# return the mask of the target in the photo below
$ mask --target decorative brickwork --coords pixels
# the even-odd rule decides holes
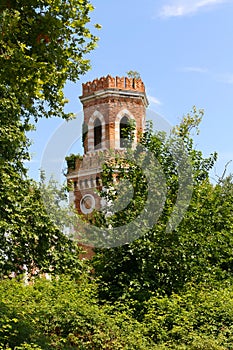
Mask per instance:
[[[102,125],[102,142],[99,149],[120,149],[119,136],[119,128],[120,116],[129,118],[134,120],[136,124],[135,143],[137,143],[144,128],[146,107],[148,106],[148,101],[145,92],[145,86],[141,79],[135,79],[124,77],[112,77],[108,75],[108,76],[83,84],[83,90],[80,99],[83,105],[84,115],[84,122],[87,126],[87,141],[84,145],[84,152],[87,153],[94,151],[94,123],[96,118],[99,118]]]
[[[96,79],[91,82],[84,83],[82,84],[83,92],[82,97],[84,97],[92,94],[98,91],[104,90],[107,89],[114,89],[127,90],[136,91],[140,92],[145,93],[145,88],[144,84],[141,79],[136,79],[125,77],[112,77],[109,75],[106,77],[102,77],[98,79]]]
[[[100,209],[101,205],[101,199],[98,195],[96,190],[101,188],[101,170],[102,172],[101,158],[112,157],[111,152],[121,153],[125,150],[121,147],[120,136],[120,127],[122,120],[134,121],[135,127],[133,147],[139,142],[140,136],[144,129],[146,109],[148,102],[145,91],[145,86],[141,79],[134,79],[126,77],[112,77],[109,75],[83,84],[80,99],[83,105],[84,116],[85,136],[83,141],[84,147],[84,152],[83,159],[77,158],[73,167],[68,167],[67,179],[73,189],[70,197],[75,204],[77,211],[84,215],[91,212],[91,209]],[[88,253],[92,254],[89,248]],[[95,125],[99,125],[97,130]],[[100,140],[98,145],[96,140]],[[90,207],[94,204],[95,208]]]

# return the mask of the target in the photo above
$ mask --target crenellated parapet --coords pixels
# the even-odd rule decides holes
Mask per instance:
[[[84,97],[94,93],[95,92],[107,89],[113,89],[122,90],[135,91],[145,93],[145,88],[144,84],[141,79],[132,78],[124,77],[117,77],[119,76],[114,77],[107,75],[106,77],[102,77],[98,79],[96,79],[90,82],[84,83],[82,85],[82,97]]]

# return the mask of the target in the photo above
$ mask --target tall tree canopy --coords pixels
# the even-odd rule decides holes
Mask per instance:
[[[89,61],[85,56],[94,48],[98,38],[92,34],[89,28],[90,19],[89,14],[93,7],[88,0],[2,0],[0,7],[0,68],[1,95],[9,98],[14,95],[20,107],[20,114],[27,117],[34,115],[35,117],[54,116],[68,117],[64,112],[63,108],[66,101],[63,94],[63,87],[67,80],[75,81],[91,67]]]
[[[66,101],[63,91],[65,83],[69,80],[74,82],[90,68],[90,63],[86,56],[96,45],[97,37],[91,33],[90,16],[93,7],[88,0],[1,0],[0,7],[0,157],[0,276],[9,275],[10,271],[19,272],[36,266],[45,271],[51,267],[54,272],[58,271],[63,272],[70,267],[75,271],[79,266],[77,259],[77,247],[66,237],[62,233],[47,214],[38,186],[27,178],[24,161],[29,159],[28,147],[29,142],[25,133],[32,128],[30,121],[33,116],[35,121],[40,117],[49,117],[54,116],[69,119],[70,115],[64,112],[64,108]]]
[[[135,236],[136,226],[133,232],[127,230],[127,225],[129,221],[135,222],[148,198],[146,194],[146,181],[139,179],[140,169],[132,163],[127,168],[118,166],[118,179],[129,179],[132,183],[136,178],[134,195],[131,201],[125,209],[112,214],[105,219],[114,228],[120,227],[121,235],[127,238],[131,235],[136,238],[125,244],[114,248],[98,250],[94,260],[95,273],[100,279],[101,298],[114,299],[121,297],[141,300],[149,298],[154,293],[169,294],[181,291],[185,286],[187,282],[193,281],[197,283],[211,279],[217,281],[230,277],[233,271],[232,256],[232,181],[231,177],[214,186],[209,180],[209,170],[213,167],[216,157],[215,153],[206,159],[201,152],[193,147],[193,140],[190,134],[191,129],[198,126],[201,115],[194,108],[194,114],[188,115],[174,131],[172,137],[164,138],[148,129],[141,140],[147,151],[146,156],[150,151],[158,161],[163,171],[166,182],[166,198],[158,220],[146,230],[141,229],[141,236]],[[185,176],[177,171],[180,162],[183,167],[183,160],[179,157],[175,158],[171,152],[171,144],[175,147],[176,152],[180,155],[179,142],[180,138],[192,168],[192,172],[186,175],[192,177],[191,195],[188,199],[188,205],[185,212],[182,212],[182,201],[186,201],[186,192],[190,183],[184,181],[184,195],[180,205],[176,205],[179,192],[179,188]],[[157,199],[162,189],[158,177],[157,188],[153,189],[149,208],[151,217],[157,214],[158,208]],[[170,231],[168,225],[169,221],[174,212],[177,208],[181,219]],[[112,168],[110,164],[106,171],[105,188],[112,187]],[[118,192],[113,187],[111,200],[117,200]],[[126,192],[128,188],[124,187],[122,192]],[[188,170],[184,163],[184,171]],[[152,171],[157,171],[155,166]],[[141,187],[141,183],[145,185]]]

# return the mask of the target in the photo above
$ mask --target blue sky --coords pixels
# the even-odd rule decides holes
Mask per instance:
[[[150,101],[150,109],[162,116],[172,125],[177,124],[185,113],[190,111],[194,105],[205,110],[205,115],[200,126],[200,135],[195,138],[195,144],[206,156],[215,151],[220,155],[212,175],[222,175],[225,164],[233,158],[233,146],[232,142],[233,122],[233,0],[145,0],[144,2],[136,0],[120,0],[116,1],[104,0],[92,0],[95,10],[91,13],[92,23],[98,23],[102,25],[102,29],[96,33],[100,38],[97,49],[89,55],[93,68],[75,84],[67,84],[65,92],[70,101],[66,109],[79,115],[82,107],[78,97],[81,93],[81,83],[109,74],[123,76],[130,70],[135,70],[139,72],[146,86],[146,90]],[[37,131],[30,135],[34,143],[31,148],[32,160],[28,165],[30,175],[37,180],[43,152],[56,129],[64,122],[57,119],[40,121],[37,126]],[[77,130],[77,142],[67,153],[73,152],[82,153],[80,135]],[[228,172],[233,172],[233,161],[228,167]]]

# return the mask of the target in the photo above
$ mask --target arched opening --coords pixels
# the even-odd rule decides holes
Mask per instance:
[[[96,177],[96,185],[98,188],[101,184],[100,179],[100,177]]]
[[[121,119],[120,124],[120,131],[119,129],[120,135],[120,147],[123,148],[128,146],[130,140],[130,136],[131,132],[130,131],[130,127],[129,120],[127,116],[125,116]]]
[[[94,149],[99,149],[101,148],[102,136],[102,126],[100,121],[99,118],[97,118],[94,123]]]

